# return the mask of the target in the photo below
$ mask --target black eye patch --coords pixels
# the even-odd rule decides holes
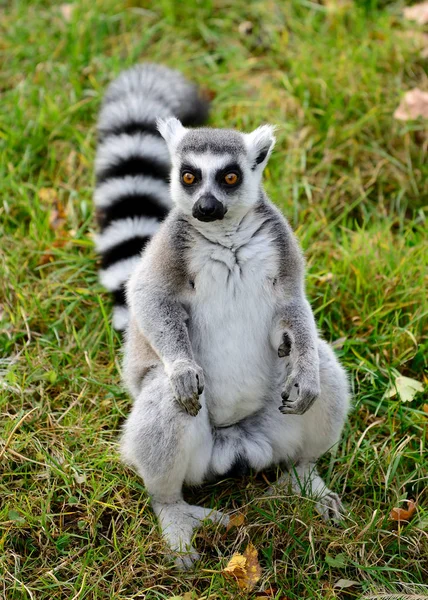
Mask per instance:
[[[242,175],[242,171],[238,163],[230,163],[225,167],[218,171],[215,176],[215,179],[218,185],[222,187],[225,191],[229,190],[232,191],[241,185],[243,177]],[[236,183],[232,184],[226,182],[225,177],[231,173],[236,174],[237,178]]]
[[[199,183],[201,182],[202,178],[202,173],[200,169],[193,166],[185,163],[181,165],[180,172],[180,181],[183,187],[188,190],[195,187]],[[183,178],[186,173],[189,173],[194,176],[194,180],[191,185],[187,185],[183,180]]]

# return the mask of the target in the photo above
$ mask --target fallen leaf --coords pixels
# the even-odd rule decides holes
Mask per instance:
[[[45,265],[54,260],[54,256],[52,250],[54,248],[60,248],[64,247],[68,239],[62,238],[54,240],[49,247],[47,247],[45,251],[40,258],[39,265]]]
[[[401,522],[402,521],[408,521],[412,518],[416,511],[416,504],[414,500],[406,500],[408,506],[407,510],[403,508],[399,507],[397,508],[393,508],[390,514],[390,518],[395,521]]]
[[[329,566],[334,567],[344,567],[347,565],[348,561],[347,555],[344,554],[344,553],[340,553],[335,556],[334,557],[328,554],[326,554],[325,559],[325,561]]]
[[[398,376],[395,380],[394,384],[391,388],[386,394],[386,397],[394,397],[398,392],[398,394],[403,402],[409,402],[413,400],[417,393],[422,392],[424,388],[423,384],[416,380],[411,378],[402,376]]]
[[[63,227],[66,221],[66,212],[63,207],[59,202],[57,206],[51,210],[49,216],[49,225],[51,229],[55,230],[59,229]]]
[[[216,92],[214,90],[206,88],[201,88],[200,93],[200,97],[204,100],[210,102],[214,100],[216,96]]]
[[[419,117],[428,118],[428,92],[424,92],[418,88],[415,88],[405,93],[404,97],[393,115],[395,119],[405,121],[415,119]]]
[[[19,524],[21,524],[25,523],[25,519],[15,510],[10,510],[8,514],[9,520],[13,521]]]
[[[226,577],[233,577],[236,581],[240,589],[246,591],[250,591],[255,587],[261,576],[261,568],[258,561],[258,554],[257,550],[251,542],[250,542],[243,554],[234,554],[223,572]]]
[[[351,580],[344,579],[340,579],[334,584],[333,588],[344,589],[359,585],[360,585],[359,582]]]
[[[62,16],[66,22],[70,22],[72,18],[73,13],[75,9],[75,5],[70,3],[66,3],[59,6],[59,9]]]
[[[57,190],[54,188],[47,188],[45,187],[40,189],[38,192],[39,199],[44,203],[47,204],[54,204],[57,200]]]
[[[42,188],[38,191],[38,195],[43,204],[52,206],[49,215],[49,224],[51,229],[55,230],[62,229],[66,221],[67,213],[63,205],[58,196],[57,190],[54,188]]]
[[[424,413],[428,415],[428,404],[424,404],[422,408]]]
[[[250,21],[244,21],[239,24],[238,29],[239,33],[242,35],[250,35],[253,31],[254,28],[254,24]]]
[[[338,349],[342,349],[344,345],[347,340],[347,337],[341,337],[331,342],[331,346],[334,348]]]
[[[319,276],[318,281],[321,283],[329,283],[333,281],[334,277],[333,273],[329,272],[329,273],[324,274],[326,275]]]
[[[428,23],[428,1],[422,2],[409,7],[404,8],[403,13],[405,18],[409,20],[415,21],[422,25]]]
[[[235,527],[238,527],[243,525],[245,521],[245,518],[243,514],[238,512],[230,517],[229,522],[226,527],[226,532]]]

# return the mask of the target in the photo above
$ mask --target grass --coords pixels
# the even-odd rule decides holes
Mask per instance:
[[[428,86],[418,45],[421,29],[401,18],[402,5],[383,2],[242,1],[202,0],[196,3],[75,1],[71,21],[65,20],[56,2],[14,1],[1,9],[2,107],[0,118],[1,185],[0,316],[2,442],[1,446],[0,595],[7,599],[163,599],[193,591],[193,598],[237,598],[240,592],[219,573],[234,551],[242,550],[250,539],[257,546],[264,575],[257,589],[276,588],[278,598],[351,598],[374,593],[425,594],[428,573],[427,424],[423,393],[407,404],[384,396],[398,373],[427,382],[427,279],[426,222],[428,169],[425,122],[398,122],[391,117],[405,89]],[[291,497],[267,499],[262,495],[274,472],[241,481],[227,480],[186,493],[194,502],[245,512],[245,525],[226,534],[209,525],[198,533],[196,543],[204,558],[195,572],[180,576],[163,563],[164,548],[141,480],[118,461],[117,435],[131,403],[120,385],[120,338],[110,329],[110,300],[97,283],[97,262],[92,243],[94,224],[92,203],[95,120],[105,85],[122,69],[140,60],[158,61],[179,69],[208,89],[214,98],[211,125],[249,129],[265,121],[278,124],[278,144],[266,173],[266,189],[294,225],[308,258],[308,292],[322,332],[334,345],[352,377],[355,407],[334,458],[324,457],[319,467],[333,489],[341,493],[351,513],[340,530],[320,521],[311,503]],[[388,518],[391,509],[407,498],[418,500],[417,516],[398,526]],[[242,35],[237,29],[244,20],[253,22],[253,33]],[[355,580],[359,585],[342,590],[334,585],[341,579]]]

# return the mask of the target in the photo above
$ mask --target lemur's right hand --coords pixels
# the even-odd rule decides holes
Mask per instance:
[[[199,400],[199,395],[203,392],[204,386],[204,377],[202,369],[195,361],[178,360],[173,363],[172,368],[169,374],[169,378],[173,391],[175,400],[182,409],[185,412],[191,416],[196,416],[201,408]]]

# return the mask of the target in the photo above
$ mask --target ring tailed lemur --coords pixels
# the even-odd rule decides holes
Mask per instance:
[[[113,295],[115,304],[113,320],[114,327],[119,330],[125,329],[128,318],[128,311],[126,307],[124,286],[131,272],[139,260],[139,254],[170,209],[170,195],[168,187],[170,160],[166,145],[156,128],[156,118],[161,117],[177,116],[187,125],[202,125],[208,116],[208,104],[198,94],[197,88],[177,72],[157,64],[145,64],[136,66],[122,73],[108,88],[99,117],[98,126],[99,141],[96,159],[96,189],[94,197],[101,232],[97,237],[97,249],[102,258],[100,277],[101,282]]]
[[[290,485],[296,494],[307,493],[315,496],[318,510],[326,518],[339,519],[343,508],[338,495],[330,491],[317,473],[314,462],[338,441],[349,409],[348,379],[329,345],[318,337],[314,317],[304,292],[304,259],[289,224],[267,197],[260,181],[274,144],[273,128],[265,125],[248,134],[230,130],[185,128],[176,118],[158,120],[159,131],[167,144],[172,162],[170,190],[174,206],[149,243],[127,286],[130,321],[125,343],[124,378],[135,404],[124,426],[121,444],[122,458],[142,476],[169,546],[176,552],[176,564],[185,569],[199,557],[191,544],[193,528],[205,517],[226,524],[227,516],[218,511],[187,504],[182,497],[183,484],[194,484],[244,468],[259,470],[275,465],[285,465],[289,471],[278,480],[278,485]]]

